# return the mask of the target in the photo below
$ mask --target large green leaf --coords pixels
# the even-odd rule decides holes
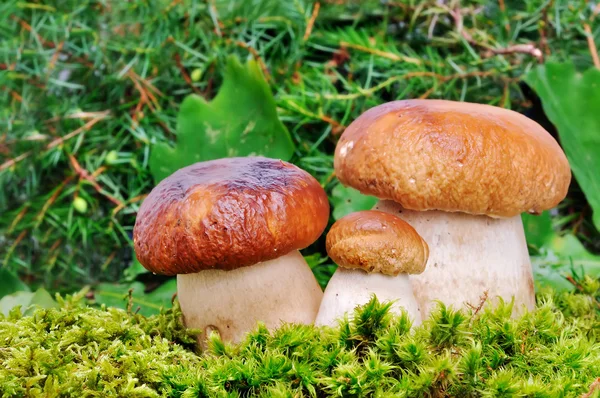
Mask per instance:
[[[171,308],[172,300],[177,288],[175,279],[171,279],[149,293],[144,293],[145,285],[139,282],[134,282],[130,284],[108,284],[110,283],[99,284],[94,290],[94,297],[96,302],[110,306],[126,309],[129,301],[128,298],[129,290],[132,289],[132,311],[139,311],[140,314],[147,316],[159,313],[161,308]]]
[[[337,267],[327,256],[323,257],[321,253],[315,253],[310,255],[304,257],[304,258],[311,269],[320,286],[324,289],[332,276]]]
[[[4,268],[0,268],[0,298],[13,293],[20,291],[30,291],[29,287],[22,282],[18,277],[6,269]]]
[[[35,292],[23,291],[16,292],[5,296],[0,300],[0,312],[7,316],[11,309],[17,306],[21,306],[22,312],[26,315],[30,315],[34,312],[36,308],[57,308],[60,306],[45,289],[41,288]]]
[[[181,168],[197,162],[227,157],[259,155],[286,160],[291,158],[295,149],[291,136],[278,117],[274,98],[258,64],[253,59],[244,66],[232,55],[228,60],[222,85],[216,97],[209,103],[198,95],[190,95],[184,101],[178,114],[177,141],[175,148],[161,142],[153,148],[149,161],[151,172],[157,182]]]
[[[336,221],[348,214],[359,211],[372,209],[373,207],[379,200],[375,197],[361,194],[358,190],[339,184],[332,189],[331,200],[333,207],[333,217]]]
[[[134,256],[132,263],[123,271],[123,277],[122,282],[131,282],[135,280],[139,275],[146,274],[150,272],[140,263],[138,259]]]
[[[600,229],[600,70],[593,68],[582,74],[577,72],[573,64],[569,63],[562,64],[548,63],[534,69],[526,76],[525,80],[540,96],[544,110],[548,117],[557,128],[561,143],[569,160],[573,173],[593,210],[593,220],[596,227]]]
[[[549,212],[545,212],[539,216],[523,214],[523,218],[527,240],[535,253],[531,258],[536,283],[543,286],[550,286],[559,291],[571,290],[575,287],[565,278],[574,273],[579,274],[583,273],[594,278],[600,278],[600,257],[589,252],[573,234],[559,235],[553,230]]]

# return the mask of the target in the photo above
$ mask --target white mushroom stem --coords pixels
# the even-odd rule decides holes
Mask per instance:
[[[508,302],[514,297],[513,315],[518,315],[525,308],[532,310],[535,305],[535,298],[532,271],[521,217],[501,218],[437,211],[426,211],[420,212],[403,209],[399,204],[391,201],[381,201],[373,208],[396,215],[410,224],[428,244],[430,249],[428,265],[422,274],[410,276],[415,296],[425,318],[436,305],[435,299],[459,309],[469,304],[475,308],[479,306],[487,292],[487,303],[496,303],[499,296]]]
[[[264,322],[269,329],[276,328],[284,322],[291,323],[311,324],[315,320],[323,294],[309,266],[298,251],[293,251],[277,259],[230,271],[216,270],[207,270],[192,274],[181,274],[177,276],[178,298],[182,309],[185,325],[189,328],[201,329],[204,333],[199,336],[200,345],[204,347],[206,337],[213,331],[217,331],[225,341],[240,342],[246,333],[256,328],[258,321]]]
[[[315,324],[334,326],[347,312],[350,317],[357,306],[366,304],[374,293],[380,302],[394,301],[391,309],[392,313],[399,314],[403,308],[412,320],[415,326],[421,324],[421,316],[418,305],[413,294],[409,279],[405,273],[397,276],[390,276],[379,273],[367,273],[361,270],[338,267],[327,286]]]

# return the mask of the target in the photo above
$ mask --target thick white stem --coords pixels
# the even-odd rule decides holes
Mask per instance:
[[[429,245],[430,253],[426,270],[422,274],[410,276],[415,296],[420,306],[422,314],[425,318],[435,306],[435,299],[459,309],[467,304],[478,307],[486,291],[488,295],[487,303],[496,303],[499,296],[508,302],[514,297],[515,303],[512,314],[517,315],[525,308],[532,310],[535,305],[535,298],[532,272],[521,216],[500,219],[461,213],[452,213],[437,211],[416,212],[404,209],[393,201],[381,201],[373,208],[396,215],[409,223]]]
[[[361,270],[351,269],[346,269],[339,267],[336,271],[327,285],[315,324],[333,326],[347,313],[351,316],[355,307],[365,304],[371,299],[371,295],[375,294],[380,301],[395,301],[392,307],[392,312],[398,314],[401,310],[405,309],[415,325],[419,325],[421,321],[421,316],[407,275],[390,276],[378,273],[367,273]]]
[[[277,259],[230,271],[216,270],[208,270],[192,274],[183,274],[177,276],[178,294],[186,327],[200,329],[205,332],[198,339],[203,347],[206,335],[212,331],[218,331],[225,341],[236,342],[240,341],[246,333],[254,329],[259,321],[264,322],[269,329],[276,328],[283,322],[309,324],[314,322],[323,294],[310,268],[297,250]]]

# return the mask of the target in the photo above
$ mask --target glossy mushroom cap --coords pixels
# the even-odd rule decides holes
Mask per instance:
[[[329,206],[326,194],[320,185],[310,174],[287,162],[259,157],[229,158],[198,163],[179,170],[159,183],[144,201],[137,216],[134,232],[134,241],[137,257],[144,267],[155,273],[168,275],[194,273],[208,269],[230,270],[277,258],[295,250],[303,248],[313,243],[325,229],[329,215]]]
[[[419,274],[424,272],[429,253],[428,245],[410,225],[396,216],[384,212],[371,210],[352,213],[338,220],[331,228],[326,239],[326,249],[332,260],[341,267],[349,269],[361,269],[367,272],[375,272],[395,276],[401,273],[412,274]]]
[[[345,130],[337,146],[334,161],[336,174],[341,182],[362,192],[399,203],[403,208],[417,211],[436,210],[502,217],[510,217],[525,212],[538,213],[555,206],[566,196],[571,177],[569,164],[561,148],[550,134],[537,123],[516,112],[487,105],[439,100],[406,100],[387,103],[366,111]]]

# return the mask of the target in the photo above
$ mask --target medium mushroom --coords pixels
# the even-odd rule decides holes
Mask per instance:
[[[478,305],[487,292],[490,302],[497,296],[509,301],[514,297],[514,315],[524,308],[533,309],[535,302],[532,272],[520,214],[526,212],[537,214],[558,204],[566,195],[571,177],[568,161],[555,139],[537,123],[516,112],[487,105],[439,100],[405,100],[386,103],[366,111],[345,130],[336,148],[334,163],[336,175],[343,184],[381,199],[375,208],[398,216],[409,222],[430,245],[429,266],[425,272],[411,277],[415,294],[424,316],[429,313],[436,300],[459,307],[469,304]]]
[[[326,239],[326,248],[330,258],[339,265],[326,288],[316,321],[317,325],[334,325],[337,320],[358,306],[368,302],[373,293],[382,301],[393,301],[392,311],[398,313],[404,308],[416,326],[421,323],[421,315],[407,274],[421,274],[426,266],[429,250],[427,244],[412,227],[400,218],[384,212],[370,210],[350,214],[338,220],[331,228]]]
[[[177,276],[178,295],[186,326],[208,332],[217,331],[225,341],[237,342],[261,320],[271,329],[283,322],[308,324],[314,322],[323,293],[311,270],[298,250],[312,244],[322,233],[328,222],[329,206],[326,194],[317,181],[306,172],[287,162],[259,157],[221,159],[198,163],[179,170],[159,183],[144,201],[139,211],[134,230],[135,251],[140,262],[153,273]]]

